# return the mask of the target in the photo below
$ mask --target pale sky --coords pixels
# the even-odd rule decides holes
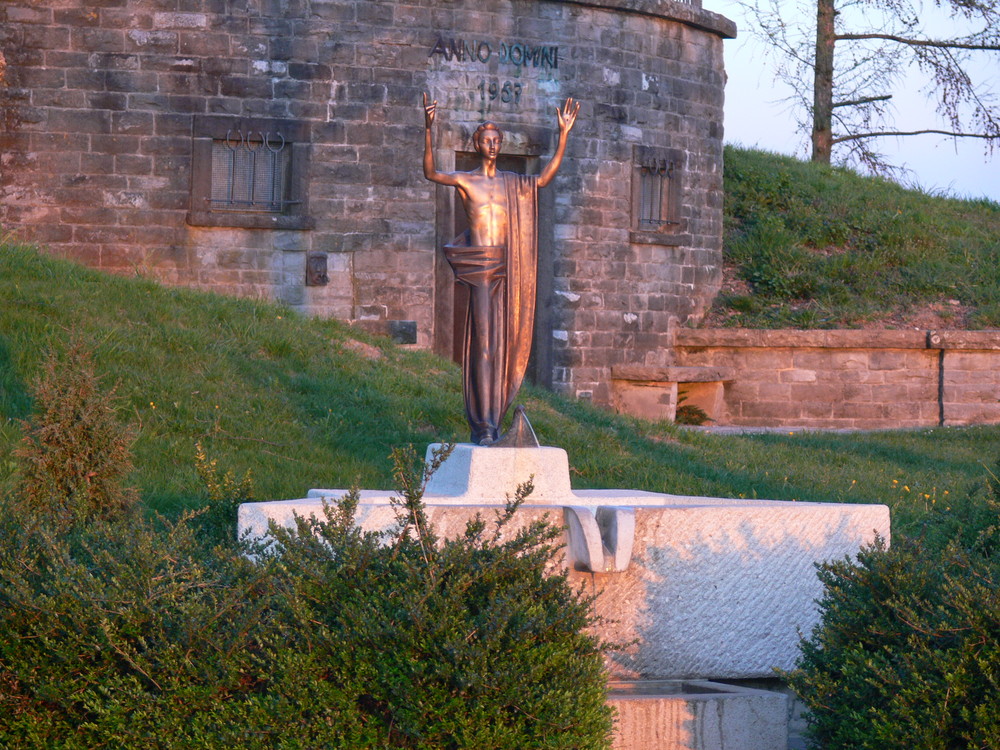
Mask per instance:
[[[783,100],[788,93],[774,78],[772,60],[765,56],[763,43],[750,32],[742,10],[733,0],[703,0],[703,7],[732,19],[738,26],[738,38],[724,41],[727,76],[725,115],[725,142],[808,158],[808,137],[797,131],[795,117]],[[984,143],[981,139],[956,139],[933,135],[879,139],[879,149],[892,163],[906,166],[912,171],[904,181],[917,184],[927,191],[958,197],[978,198],[985,197],[1000,202],[1000,146],[990,155],[985,154]],[[894,92],[895,122],[900,129],[917,129],[921,127],[940,127],[934,113],[934,103],[919,91],[920,83],[915,81],[911,90]],[[983,74],[991,75],[995,90],[1000,90],[1000,54],[994,53],[992,62],[984,56]],[[986,66],[991,62],[993,66],[989,71]]]

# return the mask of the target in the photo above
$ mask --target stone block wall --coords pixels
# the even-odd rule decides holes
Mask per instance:
[[[868,429],[1000,423],[1000,331],[786,331],[778,330],[682,329],[677,332],[673,353],[678,367],[727,369],[725,386],[722,412],[712,415],[719,425]]]
[[[569,392],[607,402],[609,367],[658,361],[671,322],[698,321],[721,279],[723,40],[736,34],[733,23],[692,3],[661,0],[501,0],[495,3],[451,0],[10,0],[0,5],[0,50],[6,62],[5,84],[0,89],[0,224],[19,237],[98,268],[228,293],[277,299],[309,314],[333,316],[386,331],[396,321],[416,330],[415,344],[449,353],[453,339],[453,281],[437,250],[456,229],[454,198],[422,177],[423,93],[440,100],[435,147],[439,168],[450,169],[471,149],[471,133],[483,118],[495,119],[506,131],[504,151],[536,170],[551,156],[557,131],[554,109],[568,95],[584,102],[560,173],[544,200],[535,378]],[[197,144],[214,126],[215,140],[263,120],[290,123],[309,157],[293,177],[295,220],[275,219],[274,229],[237,221],[233,226],[206,225],[191,218],[205,206],[197,194]],[[642,148],[670,156],[673,191],[667,232],[636,232],[634,185]],[[325,257],[328,284],[305,284],[306,259],[315,253]]]
[[[1000,423],[1000,332],[995,331],[935,332],[930,337],[931,346],[940,347],[940,384],[944,424],[962,425]]]

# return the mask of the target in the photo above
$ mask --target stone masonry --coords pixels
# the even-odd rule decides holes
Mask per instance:
[[[51,252],[112,272],[144,274],[167,283],[279,300],[304,313],[337,317],[396,335],[399,340],[451,355],[455,338],[454,284],[438,250],[459,229],[453,196],[421,177],[422,91],[440,100],[436,152],[439,168],[466,168],[474,126],[487,117],[506,129],[505,149],[515,169],[537,170],[552,153],[556,134],[555,107],[568,95],[584,102],[560,174],[543,201],[534,379],[570,393],[608,403],[611,366],[658,364],[672,325],[698,322],[721,281],[723,40],[735,36],[734,24],[691,0],[500,0],[494,3],[453,0],[9,0],[0,7],[0,50],[7,65],[0,94],[0,225]],[[256,137],[289,158],[266,176],[282,175],[282,193],[263,213],[218,207],[218,185],[247,186],[259,179],[221,175],[214,160],[243,136],[263,154]]]
[[[665,412],[676,408],[678,397],[688,396],[687,402],[701,406],[718,425],[864,429],[921,427],[1000,423],[1000,331],[936,331],[796,330],[679,329],[676,334],[671,367],[616,367],[612,372],[613,396],[620,410],[649,418],[674,418]]]

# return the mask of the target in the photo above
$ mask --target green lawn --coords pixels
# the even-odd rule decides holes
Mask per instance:
[[[467,440],[458,367],[426,352],[407,351],[334,321],[303,318],[281,306],[165,287],[143,279],[111,276],[37,253],[33,248],[9,246],[0,247],[0,482],[9,481],[15,468],[10,452],[19,438],[18,422],[31,412],[30,386],[47,348],[83,335],[109,388],[117,381],[121,416],[139,425],[134,480],[148,506],[168,513],[202,503],[203,492],[193,466],[197,440],[224,470],[252,470],[259,500],[298,497],[311,487],[392,487],[391,448],[412,443],[420,454],[429,442]],[[951,500],[981,486],[1000,454],[1000,427],[853,434],[821,433],[722,435],[616,416],[586,404],[527,386],[520,397],[542,442],[567,449],[575,488],[630,488],[668,493],[773,499],[887,503],[894,509],[897,530],[913,527],[927,510],[950,506]]]
[[[981,328],[1000,327],[1000,204],[986,200],[962,200],[905,189],[893,182],[755,150],[727,147],[725,153],[725,255],[728,283],[712,314],[716,324],[756,328],[846,328],[862,326],[907,327],[917,312],[934,315],[932,327]]]

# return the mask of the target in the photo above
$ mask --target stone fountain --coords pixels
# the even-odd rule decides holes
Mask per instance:
[[[427,516],[440,537],[460,536],[469,520],[502,509],[519,484],[531,480],[535,489],[517,511],[510,532],[543,517],[564,526],[566,544],[561,564],[569,567],[571,583],[585,582],[598,595],[596,635],[607,641],[633,644],[609,657],[612,697],[620,715],[616,749],[648,747],[644,736],[674,737],[657,746],[680,749],[738,747],[744,750],[784,750],[787,732],[786,696],[706,681],[773,678],[775,668],[792,669],[798,652],[798,642],[819,620],[815,602],[822,593],[815,563],[851,556],[878,536],[889,538],[889,512],[886,506],[694,497],[622,489],[572,490],[567,452],[556,447],[512,447],[459,444],[428,481],[424,498]],[[347,490],[318,488],[300,499],[244,504],[239,509],[239,533],[266,536],[269,522],[292,527],[296,515],[323,517],[323,504],[341,498]],[[362,490],[355,522],[365,530],[385,531],[398,524],[390,490]],[[439,445],[428,446],[428,462]]]

